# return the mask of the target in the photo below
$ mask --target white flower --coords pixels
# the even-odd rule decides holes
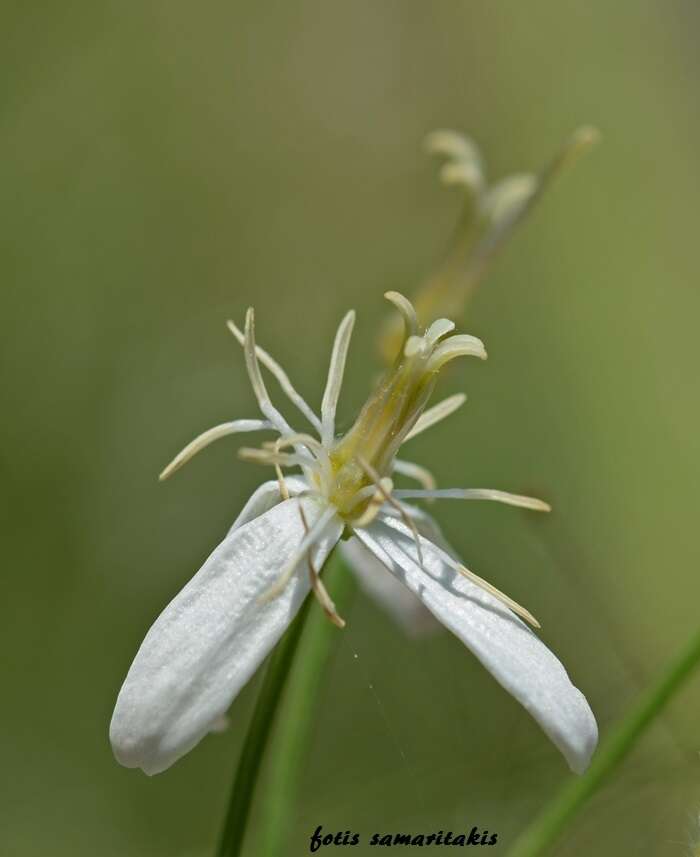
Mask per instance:
[[[483,343],[470,335],[452,335],[453,323],[440,318],[419,336],[413,306],[397,292],[386,293],[404,317],[405,335],[399,355],[344,437],[336,438],[335,415],[355,313],[345,315],[336,336],[319,420],[278,364],[255,343],[253,310],[247,312],[244,334],[229,321],[230,328],[244,348],[247,369],[263,418],[229,422],[211,429],[189,444],[160,475],[164,479],[212,440],[237,432],[272,430],[278,438],[257,449],[241,449],[241,457],[274,466],[277,478],[258,487],[225,537],[197,573],[156,620],[143,641],[118,696],[109,734],[115,755],[122,764],[153,774],[164,771],[218,725],[235,697],[276,644],[312,589],[333,622],[344,625],[318,575],[328,556],[342,538],[345,558],[356,568],[365,586],[393,604],[396,586],[402,586],[474,653],[491,674],[528,710],[578,773],[585,769],[597,742],[597,725],[585,698],[571,683],[562,665],[522,620],[539,627],[529,612],[461,565],[429,515],[404,501],[427,498],[488,499],[531,509],[548,510],[544,502],[491,489],[436,489],[429,472],[396,457],[402,444],[460,407],[465,397],[456,395],[426,410],[440,368],[461,354],[486,358]],[[271,402],[261,372],[261,363],[274,375],[287,396],[310,422],[316,435],[295,432]],[[393,472],[417,478],[424,486],[417,490],[394,490]],[[281,470],[297,466],[302,474],[284,477]],[[395,584],[387,595],[387,569]]]

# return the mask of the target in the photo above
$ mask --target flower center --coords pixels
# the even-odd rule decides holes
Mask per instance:
[[[352,519],[362,516],[372,501],[372,486],[390,476],[398,450],[423,412],[433,391],[438,373],[445,364],[455,357],[466,354],[485,357],[484,345],[475,337],[460,335],[441,340],[454,329],[454,324],[446,319],[438,319],[420,336],[416,334],[417,321],[411,305],[395,293],[389,293],[404,317],[405,332],[401,347],[393,365],[380,382],[365,404],[351,429],[329,450],[332,478],[328,497],[342,516]]]

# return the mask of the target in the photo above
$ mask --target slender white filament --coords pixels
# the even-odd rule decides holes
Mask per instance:
[[[255,349],[258,361],[268,369],[278,382],[282,390],[289,399],[320,433],[321,422],[308,404],[294,387],[286,372],[272,356],[257,344]],[[245,348],[245,334],[229,319],[226,325],[239,343]]]
[[[159,480],[163,481],[169,477],[201,450],[216,440],[231,434],[254,431],[272,429],[274,425],[270,421],[255,419],[242,419],[217,425],[209,429],[198,436],[183,448],[159,475]]]
[[[461,393],[450,396],[427,410],[422,414],[404,440],[406,442],[449,416],[465,403],[467,396]]]
[[[352,309],[343,318],[336,334],[330,363],[328,376],[321,407],[321,439],[325,447],[330,447],[333,441],[335,433],[335,421],[336,409],[341,389],[350,340],[355,320],[355,313]]]
[[[400,489],[393,492],[394,496],[400,499],[450,499],[473,500],[485,500],[494,501],[518,507],[539,511],[551,511],[550,505],[539,499],[493,489],[434,489],[430,490],[414,489]]]
[[[271,401],[263,380],[257,358],[254,334],[254,310],[249,308],[246,315],[244,352],[246,365],[252,387],[263,415],[283,434],[293,434],[292,429],[281,414],[274,406]]]
[[[395,459],[393,465],[393,471],[409,478],[413,479],[423,486],[425,490],[431,492],[436,489],[436,480],[430,471],[423,467],[415,463],[406,461],[399,459]],[[397,492],[393,491],[396,497]]]

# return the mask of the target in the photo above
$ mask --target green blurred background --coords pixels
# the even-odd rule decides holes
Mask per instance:
[[[350,305],[359,312],[340,420],[349,424],[377,368],[375,341],[387,287],[411,293],[438,258],[458,211],[458,194],[440,188],[421,141],[433,127],[455,126],[476,136],[494,176],[540,166],[578,123],[598,124],[605,141],[560,180],[504,252],[470,308],[467,330],[485,339],[491,359],[463,364],[442,383],[442,393],[466,389],[470,400],[460,414],[415,442],[415,458],[431,465],[442,485],[490,485],[545,496],[556,509],[546,520],[504,507],[445,504],[439,518],[469,565],[530,607],[607,731],[695,628],[698,616],[698,262],[698,6],[688,0],[603,2],[413,0],[267,3],[101,2],[6,4],[3,9],[0,138],[3,417],[1,422],[3,574],[0,854],[197,857],[211,853],[256,687],[254,681],[234,704],[229,733],[209,738],[171,770],[153,779],[115,764],[106,733],[117,690],[147,626],[217,543],[264,472],[235,460],[236,441],[217,444],[163,486],[155,475],[184,442],[215,422],[256,414],[239,349],[223,325],[256,304],[260,342],[277,356],[310,400],[318,403],[335,325]],[[569,775],[563,761],[527,715],[450,635],[410,640],[371,603],[361,596],[352,604],[326,679],[288,855],[302,855],[313,828],[390,831],[488,826],[505,846]],[[698,681],[684,692],[556,849],[558,855],[687,855],[700,809]],[[247,854],[254,857],[259,831],[252,827]]]

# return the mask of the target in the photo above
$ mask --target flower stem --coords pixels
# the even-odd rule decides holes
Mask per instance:
[[[272,770],[270,788],[263,811],[266,854],[283,853],[284,832],[288,829],[299,772],[311,732],[313,711],[323,666],[329,655],[337,631],[309,595],[291,626],[270,657],[253,713],[234,778],[225,819],[216,857],[240,857],[254,793],[278,708],[291,672],[294,676],[294,682],[285,704],[290,709],[283,719],[275,745],[275,764]],[[353,587],[353,579],[336,549],[328,561],[324,573],[325,582],[333,584],[334,596],[342,603]],[[294,671],[292,667],[302,638],[301,655]]]
[[[554,842],[567,824],[597,790],[609,774],[619,766],[672,696],[676,693],[700,662],[700,631],[698,631],[670,665],[654,686],[650,688],[600,748],[588,770],[582,777],[570,781],[518,838],[508,853],[508,857],[538,857]]]
[[[284,714],[278,724],[273,744],[274,765],[266,788],[262,810],[262,847],[260,853],[264,857],[283,857],[290,852],[288,835],[295,813],[301,775],[316,721],[316,707],[324,671],[340,632],[328,619],[321,609],[314,609],[309,616],[300,646],[300,655],[295,664],[284,702]],[[337,549],[324,573],[325,582],[329,584],[335,601],[342,613],[355,587],[355,579],[343,562],[340,553]]]
[[[272,728],[278,701],[283,691],[299,642],[312,599],[307,597],[298,615],[270,657],[242,750],[232,787],[227,811],[216,857],[238,857],[241,852],[254,792],[261,766],[266,745]]]

